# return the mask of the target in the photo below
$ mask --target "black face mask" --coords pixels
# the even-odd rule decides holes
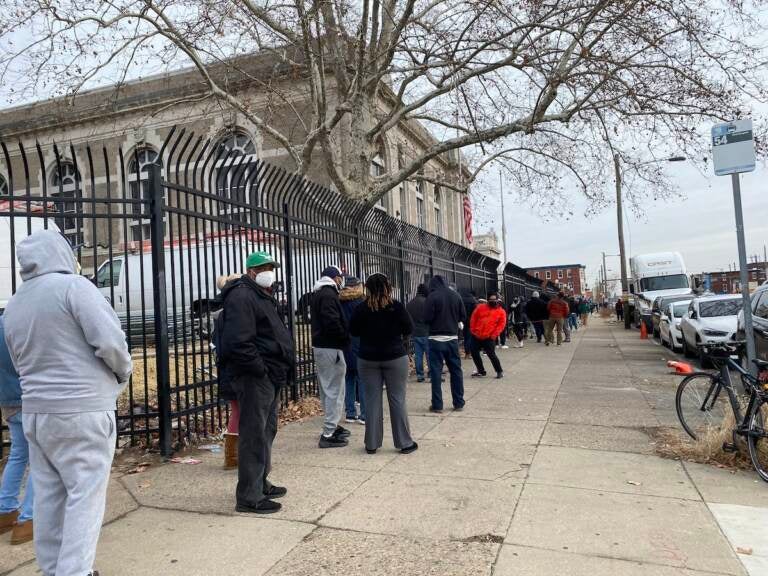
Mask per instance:
[[[491,307],[497,307],[498,303],[498,301],[489,301],[488,304]]]

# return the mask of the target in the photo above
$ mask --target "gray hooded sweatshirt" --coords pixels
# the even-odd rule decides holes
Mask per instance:
[[[9,300],[4,315],[5,339],[14,365],[20,377],[22,392],[22,409],[24,413],[72,413],[114,410],[117,398],[132,372],[132,361],[119,320],[99,290],[87,279],[76,274],[76,262],[68,242],[55,230],[41,230],[23,239],[17,246],[17,257],[21,267],[20,274],[23,281],[15,295]]]

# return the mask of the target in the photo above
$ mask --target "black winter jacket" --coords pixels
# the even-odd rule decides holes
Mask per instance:
[[[350,328],[353,335],[360,338],[359,359],[371,361],[388,361],[408,355],[403,337],[410,335],[413,330],[413,323],[404,306],[399,301],[394,301],[383,310],[375,311],[371,310],[366,302],[356,308],[352,316]]]
[[[259,378],[267,376],[276,388],[288,383],[289,375],[294,365],[294,349],[291,335],[279,315],[277,301],[267,292],[261,288],[246,274],[241,279],[227,285],[222,292],[224,307],[223,333],[219,337],[220,346],[219,357],[223,368],[229,377],[248,376]]]
[[[434,276],[429,283],[430,293],[426,301],[424,321],[430,325],[429,336],[458,336],[459,322],[467,323],[467,316],[465,307],[460,296],[449,288],[441,276]]]
[[[413,321],[414,326],[413,335],[415,337],[427,337],[429,334],[429,325],[425,319],[427,297],[418,294],[415,298],[408,303],[406,308],[408,313]]]
[[[525,311],[528,318],[531,322],[543,321],[548,319],[547,304],[540,298],[532,298],[525,304]]]
[[[311,319],[312,347],[343,350],[350,344],[350,338],[347,323],[344,316],[340,302],[338,289],[331,279],[322,279],[315,285],[311,302]]]

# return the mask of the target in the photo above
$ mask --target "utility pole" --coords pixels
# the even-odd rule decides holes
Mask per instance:
[[[617,218],[621,279],[622,299],[628,291],[628,284],[627,269],[624,238],[623,221],[622,188],[622,179],[619,153],[614,153],[615,182],[616,188]]]
[[[506,230],[506,221],[504,203],[504,192],[502,176],[501,170],[499,173],[500,187],[501,207],[502,229],[503,258],[503,264],[510,260],[509,259],[507,253]]]
[[[606,260],[606,256],[605,252],[602,252],[602,261],[603,283],[603,289],[604,303],[608,302],[607,301],[607,273]]]

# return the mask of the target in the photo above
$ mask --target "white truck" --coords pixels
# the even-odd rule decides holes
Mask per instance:
[[[645,322],[649,333],[653,332],[652,317],[652,304],[657,297],[690,294],[692,293],[682,254],[675,252],[665,252],[660,253],[641,254],[630,258],[631,277],[630,282],[630,292],[634,295],[633,302],[634,306],[633,317],[635,324],[639,327],[641,322]]]
[[[0,220],[0,312],[4,310],[13,293],[14,277],[16,288],[21,284],[20,267],[16,257],[15,248],[12,244],[12,223],[13,225],[13,242],[15,246],[31,232],[32,233],[45,228],[45,218],[34,216],[28,218],[24,216],[2,216]],[[25,201],[15,201],[13,207],[14,211],[44,214],[42,203],[32,203],[29,207]],[[8,200],[0,202],[0,212],[10,212],[10,202]],[[53,218],[49,218],[47,228],[58,230]],[[48,207],[52,214],[53,208]]]

